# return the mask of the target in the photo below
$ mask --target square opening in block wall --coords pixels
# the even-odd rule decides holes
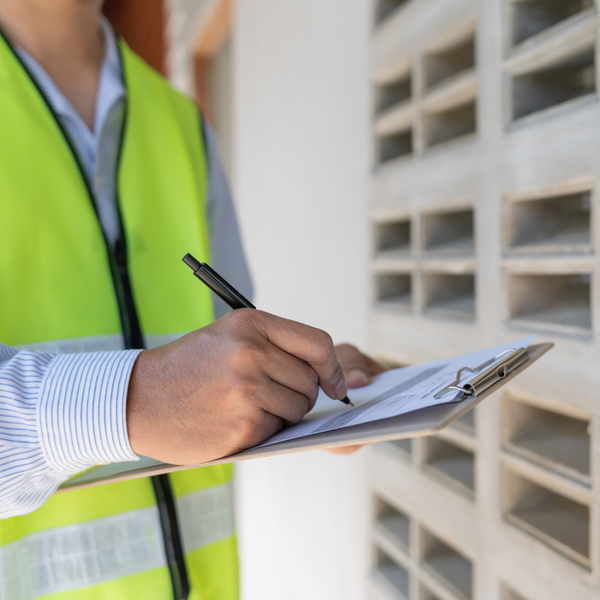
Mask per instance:
[[[513,452],[558,473],[589,484],[590,470],[591,443],[588,429],[590,424],[589,420],[574,418],[509,398],[505,398],[503,406],[503,428],[506,437],[505,446]]]
[[[474,213],[472,209],[458,211],[439,213],[424,214],[422,223],[423,229],[423,243],[426,256],[438,256],[450,258],[462,256],[471,256],[474,252]]]
[[[571,333],[586,333],[590,331],[592,325],[591,302],[591,276],[587,274],[519,274],[509,276],[509,306],[510,318],[516,323],[522,323],[532,327],[541,326],[549,327],[558,332]]]
[[[589,507],[539,485],[514,473],[508,471],[504,473],[505,515],[508,521],[585,566],[589,566],[590,548],[590,512]]]
[[[377,499],[377,511],[378,515],[377,522],[377,526],[379,530],[384,532],[394,543],[394,544],[406,554],[409,554],[410,542],[410,521],[407,515],[393,507],[382,499]]]
[[[412,303],[412,278],[410,274],[404,273],[397,273],[387,274],[377,275],[377,298],[379,302],[391,305],[408,308]]]
[[[510,203],[508,207],[508,245],[511,253],[551,253],[562,254],[591,253],[591,191],[568,195]]]
[[[376,224],[376,250],[377,254],[391,257],[409,257],[411,249],[411,224],[409,219],[403,219],[382,223]]]
[[[465,105],[442,112],[425,114],[425,120],[426,142],[427,147],[433,146],[459,138],[476,133],[476,104],[474,101]]]
[[[428,273],[423,276],[424,290],[425,310],[430,313],[451,318],[470,319],[475,318],[475,276],[471,274],[459,275],[440,273]]]
[[[595,56],[595,51],[592,47],[587,50],[572,57],[566,58],[547,68],[514,77],[512,94],[513,100],[513,118],[518,119],[594,92],[596,91]]]
[[[426,88],[428,89],[461,73],[475,67],[475,41],[474,36],[464,40],[460,43],[452,47],[439,52],[431,53],[425,56],[425,70]]]
[[[408,439],[402,439],[400,440],[395,440],[389,443],[395,447],[403,452],[408,455],[412,455],[412,440]]]
[[[472,408],[467,412],[454,421],[451,426],[471,436],[475,435],[475,418],[476,408]]]
[[[511,4],[512,18],[512,30],[513,44],[517,44],[567,19],[572,16],[594,6],[594,0],[513,0]]]
[[[401,458],[409,461],[412,454],[412,441],[409,439],[404,439],[400,440],[395,440],[381,443],[396,457],[401,457]]]
[[[472,597],[472,582],[473,574],[472,563],[459,552],[446,544],[427,530],[422,530],[423,551],[422,562],[425,569],[443,585],[458,597],[467,599]]]
[[[380,164],[384,163],[388,161],[408,155],[413,152],[413,140],[412,129],[398,133],[380,137],[378,140],[378,160]]]
[[[376,91],[376,114],[380,114],[390,108],[411,98],[412,92],[412,81],[410,73],[400,79],[377,86]]]
[[[376,573],[379,580],[395,594],[399,594],[401,598],[409,598],[409,574],[407,570],[396,562],[383,551],[378,548],[377,555],[377,564]]]
[[[453,485],[458,484],[458,489],[467,490],[472,493],[475,488],[475,462],[473,453],[439,438],[433,437],[429,437],[425,439],[426,449],[425,447],[426,456],[425,463],[428,467],[444,477],[446,481],[451,480]]]
[[[376,7],[376,23],[379,24],[386,20],[388,18],[399,8],[410,0],[378,0]]]

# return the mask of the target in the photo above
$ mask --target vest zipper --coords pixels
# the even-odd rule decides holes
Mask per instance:
[[[187,600],[189,593],[189,582],[185,565],[185,558],[173,495],[168,475],[165,474],[151,477],[160,517],[165,553],[171,577],[174,599]]]
[[[78,155],[66,131],[44,93],[1,29],[0,34],[38,91],[71,151],[85,186],[103,237],[118,307],[125,349],[144,349],[144,344],[131,286],[127,265],[127,249],[118,189],[115,190],[120,224],[119,238],[113,250],[100,224],[92,189]],[[160,475],[151,477],[154,492],[159,513],[166,558],[172,585],[174,600],[187,600],[189,595],[189,582],[174,499],[168,475]],[[118,178],[128,107],[126,100],[123,124],[119,145],[116,174]]]
[[[159,513],[164,549],[172,586],[174,600],[187,600],[189,595],[189,582],[174,498],[168,475],[150,476]],[[144,343],[136,310],[127,267],[127,253],[126,240],[120,208],[120,204],[117,191],[117,205],[120,227],[119,237],[113,251],[105,237],[106,246],[111,266],[111,271],[119,308],[125,345],[129,349],[144,349]],[[119,150],[120,159],[123,135],[122,133]]]

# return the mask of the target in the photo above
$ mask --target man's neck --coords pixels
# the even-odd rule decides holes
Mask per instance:
[[[89,128],[93,131],[96,97],[104,52],[104,42],[98,22],[103,0],[0,0],[0,25],[10,40],[34,58],[46,71],[61,91],[71,102]]]

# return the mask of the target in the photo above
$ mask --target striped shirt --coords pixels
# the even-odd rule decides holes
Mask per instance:
[[[35,511],[70,476],[94,465],[139,459],[130,448],[126,425],[126,397],[131,370],[140,351],[95,352],[60,355],[14,349],[0,343],[0,519]],[[61,120],[78,154],[93,189],[100,221],[108,240],[114,242],[119,228],[118,214],[115,203],[115,177],[119,139],[123,123],[126,90],[123,83],[119,54],[114,34],[106,21],[101,20],[105,41],[105,52],[97,98],[94,131],[90,130],[44,70],[33,58],[18,48],[19,54]],[[251,296],[252,291],[230,192],[219,159],[215,136],[211,129],[205,125],[205,141],[209,168],[208,219],[211,231],[211,246],[215,268],[236,283],[244,295]],[[223,314],[228,308],[218,300],[214,302],[216,317]]]

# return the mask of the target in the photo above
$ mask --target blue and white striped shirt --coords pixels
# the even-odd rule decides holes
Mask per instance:
[[[95,465],[138,459],[129,445],[126,424],[126,397],[131,370],[140,351],[99,352],[59,355],[14,349],[0,343],[0,519],[35,511],[69,476]],[[70,103],[39,64],[21,49],[19,53],[61,120],[79,156],[93,188],[101,224],[109,240],[115,241],[119,227],[118,214],[115,204],[115,174],[119,139],[123,123],[125,94],[116,40],[109,25],[101,20],[106,47],[97,98],[94,131],[89,130]],[[214,267],[238,285],[244,295],[251,296],[251,282],[244,258],[232,200],[218,156],[216,140],[210,128],[205,127],[209,175],[208,211]],[[216,317],[227,311],[223,304],[215,302]]]

